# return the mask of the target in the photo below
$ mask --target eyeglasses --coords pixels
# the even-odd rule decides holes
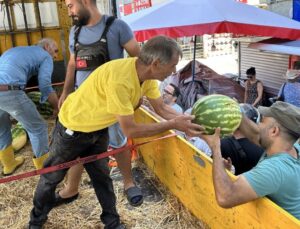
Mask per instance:
[[[173,96],[173,93],[170,92],[166,90],[164,90],[164,94],[168,94],[172,96]]]

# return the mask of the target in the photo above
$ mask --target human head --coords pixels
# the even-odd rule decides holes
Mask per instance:
[[[81,26],[87,25],[90,20],[91,16],[91,13],[89,9],[89,6],[95,6],[96,8],[96,0],[65,0],[65,3],[68,9],[68,15],[72,18],[73,22],[74,25]]]
[[[267,148],[272,144],[276,137],[280,137],[284,139],[284,141],[293,145],[297,140],[300,136],[300,108],[285,102],[278,101],[270,107],[264,107],[260,106],[258,109],[262,117],[262,122],[258,125],[260,125],[260,139],[262,147]]]
[[[249,104],[243,103],[241,103],[240,106],[242,113],[246,115],[247,119],[248,118],[255,123],[259,123],[260,121],[260,114],[257,109],[253,106]]]
[[[156,75],[157,79],[162,81],[163,80],[174,72],[176,71],[176,66],[179,60],[182,56],[182,52],[180,46],[176,42],[176,41],[168,37],[164,36],[156,36],[147,41],[145,45],[141,49],[139,56],[139,61],[146,66],[150,66],[152,71],[154,75]]]
[[[286,79],[291,82],[295,82],[299,80],[300,76],[300,70],[294,69],[288,69],[285,76]]]
[[[44,38],[40,40],[39,40],[37,44],[37,46],[39,46],[45,50],[51,55],[53,59],[57,58],[58,50],[57,44],[53,39],[49,38]]]
[[[164,89],[163,95],[163,99],[166,104],[173,104],[175,103],[177,99],[180,94],[180,91],[178,87],[171,83],[172,84],[168,84]]]
[[[254,67],[250,67],[249,70],[248,68],[246,72],[247,78],[251,79],[255,78],[256,74],[256,71]]]

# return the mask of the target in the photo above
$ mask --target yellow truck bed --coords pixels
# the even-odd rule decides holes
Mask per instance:
[[[215,197],[212,179],[212,159],[208,157],[198,150],[185,140],[177,135],[169,138],[149,143],[139,147],[139,152],[142,156],[146,164],[157,176],[164,185],[166,185],[173,194],[178,197],[185,207],[191,211],[195,216],[205,223],[211,228],[226,228],[230,229],[237,228],[241,229],[252,228],[267,228],[272,229],[276,228],[289,229],[293,229],[300,228],[300,221],[291,215],[268,199],[264,198],[242,205],[229,209],[224,209],[218,206]],[[143,108],[140,108],[135,115],[136,121],[142,123],[150,123],[159,122],[158,119]],[[147,138],[142,138],[134,139],[134,143],[139,143],[159,137],[170,134],[171,131],[162,134]]]

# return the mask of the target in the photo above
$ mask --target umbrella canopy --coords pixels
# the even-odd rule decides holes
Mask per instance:
[[[142,41],[147,40],[156,35],[163,34],[174,38],[178,37],[220,33],[229,33],[245,35],[264,36],[295,40],[300,39],[300,23],[286,17],[252,6],[232,0],[170,0],[166,2],[124,17],[122,19],[127,22],[135,34],[137,40]]]
[[[270,39],[269,39],[254,43],[252,43],[247,47],[265,51],[287,54],[292,55],[296,55],[300,56],[300,40],[293,41],[289,40],[285,40],[272,38]]]

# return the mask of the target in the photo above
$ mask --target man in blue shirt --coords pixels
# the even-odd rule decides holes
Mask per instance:
[[[240,175],[235,181],[232,181],[226,172],[221,153],[219,136],[221,128],[217,128],[215,134],[210,136],[204,136],[213,151],[213,179],[217,202],[221,207],[228,208],[238,205],[266,196],[295,217],[300,220],[300,164],[299,153],[294,146],[295,142],[300,138],[300,108],[284,102],[278,101],[270,107],[258,107],[259,111],[262,116],[261,122],[257,125],[248,119],[244,117],[239,128],[248,138],[265,149],[265,152],[261,159],[256,166],[249,171]]]
[[[41,94],[41,103],[48,100],[54,109],[54,114],[58,113],[58,99],[56,93],[51,85],[51,78],[53,70],[53,58],[56,58],[58,50],[56,42],[49,38],[44,38],[35,46],[18,47],[12,48],[5,52],[0,58],[0,147],[0,161],[3,166],[3,175],[11,175],[24,161],[23,157],[15,157],[12,146],[11,125],[10,116],[20,122],[27,132],[31,142],[34,155],[33,161],[36,168],[42,168],[43,162],[47,157],[48,149],[48,130],[47,125],[38,112],[33,102],[27,96],[24,91],[27,83],[32,76],[38,75],[38,83]]]

